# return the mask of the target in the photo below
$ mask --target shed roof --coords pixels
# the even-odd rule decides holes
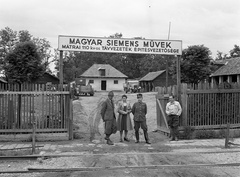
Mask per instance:
[[[214,76],[229,75],[240,74],[240,57],[235,57],[237,58],[228,59],[226,63],[211,75],[211,77]]]
[[[141,77],[140,81],[152,81],[153,80],[160,75],[166,71],[164,70],[160,70],[162,71],[150,72],[142,78]]]
[[[129,76],[127,76],[119,71],[120,70],[115,69],[115,68],[108,64],[93,64],[92,66],[81,75],[81,77],[99,77],[116,78],[126,78]],[[101,69],[105,69],[105,76],[100,76],[99,71]]]

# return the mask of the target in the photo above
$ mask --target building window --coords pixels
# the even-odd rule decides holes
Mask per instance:
[[[90,85],[91,84],[94,84],[94,80],[89,80]]]
[[[114,80],[114,84],[118,84],[118,80]]]
[[[105,69],[99,69],[99,72],[100,76],[105,76],[106,74]]]

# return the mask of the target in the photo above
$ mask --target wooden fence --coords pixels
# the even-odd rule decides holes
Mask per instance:
[[[72,139],[72,100],[71,95],[69,91],[58,91],[55,89],[60,87],[58,86],[54,87],[55,91],[48,89],[52,91],[46,91],[47,86],[34,84],[34,85],[29,84],[25,84],[25,86],[21,86],[21,90],[25,90],[23,91],[18,91],[20,87],[17,85],[12,85],[6,84],[5,86],[1,84],[2,91],[0,91],[0,139],[9,135],[18,135],[31,134],[33,131],[33,124],[35,124],[37,135],[49,134],[52,136],[59,134],[68,139]],[[30,91],[24,91],[29,89]]]
[[[216,88],[218,87],[213,88],[207,87],[203,85],[192,87],[192,85],[182,84],[181,87],[181,93],[178,99],[182,107],[183,111],[180,117],[180,130],[187,126],[194,127],[194,129],[214,129],[225,128],[227,125],[227,123],[230,123],[231,128],[240,128],[240,90],[235,84],[235,87],[230,87],[233,89]],[[165,112],[166,105],[168,101],[169,95],[177,95],[176,90],[176,85],[168,88],[155,88],[159,92],[156,96],[157,110],[157,122],[158,128],[164,132],[169,133],[167,122],[167,116]]]

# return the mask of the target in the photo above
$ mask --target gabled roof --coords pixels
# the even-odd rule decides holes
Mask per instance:
[[[128,78],[128,76],[127,76],[119,71],[120,70],[115,69],[115,68],[108,64],[93,64],[92,66],[81,75],[81,77],[102,77],[107,78],[105,77],[110,78]],[[100,76],[99,71],[101,69],[105,69],[105,76]]]
[[[166,71],[164,70],[160,71],[152,72],[150,72],[142,78],[141,77],[140,81],[151,81],[158,77],[160,75]]]
[[[224,66],[221,67],[211,75],[211,77],[214,76],[229,75],[240,74],[240,57],[235,57],[237,58],[228,59]]]

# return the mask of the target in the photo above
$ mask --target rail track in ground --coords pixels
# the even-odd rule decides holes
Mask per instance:
[[[176,176],[175,172],[180,176],[187,176],[196,175],[201,173],[204,175],[214,173],[225,173],[224,171],[220,172],[220,168],[231,169],[239,169],[239,175],[240,173],[240,160],[233,159],[231,160],[227,157],[232,157],[239,158],[234,156],[240,155],[240,151],[236,151],[204,152],[183,152],[179,153],[175,152],[168,152],[144,153],[140,152],[124,153],[116,153],[90,154],[66,155],[68,154],[62,155],[61,154],[55,155],[40,155],[18,156],[1,156],[0,161],[13,161],[17,163],[21,163],[21,161],[33,161],[34,164],[23,170],[15,169],[0,170],[0,174],[17,174],[15,173],[23,174],[32,173],[30,174],[39,173],[57,173],[55,174],[64,173],[87,173],[94,175],[104,176],[107,173],[119,173],[128,171],[133,176],[141,171],[141,174],[150,173],[172,173],[168,176]],[[227,160],[223,159],[217,162],[216,157],[223,158],[224,155]],[[54,164],[58,162],[60,165]],[[211,160],[211,157],[216,159]],[[40,158],[41,164],[39,161]]]

